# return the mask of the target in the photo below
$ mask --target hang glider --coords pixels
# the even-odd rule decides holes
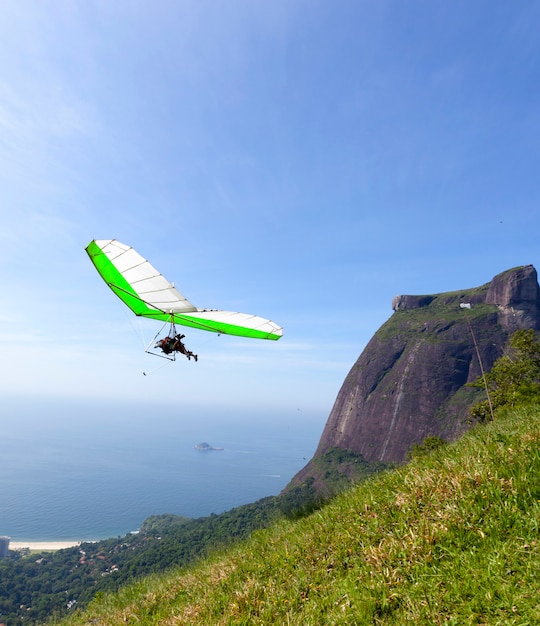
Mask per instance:
[[[175,324],[217,333],[260,339],[279,340],[284,330],[273,322],[264,318],[249,314],[196,307],[145,259],[132,248],[114,240],[94,240],[86,247],[86,251],[98,272],[109,287],[132,311],[135,315],[170,323],[172,331]]]

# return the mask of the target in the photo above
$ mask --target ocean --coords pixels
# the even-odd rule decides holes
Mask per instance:
[[[147,516],[168,513],[195,518],[216,514],[279,492],[313,455],[328,414],[292,410],[270,411],[239,411],[180,407],[173,405],[128,405],[116,402],[42,400],[38,403],[27,400],[4,402],[1,426],[0,496],[0,535],[8,535],[15,541],[80,541],[122,536],[137,529]],[[223,451],[199,451],[193,447],[203,441]]]

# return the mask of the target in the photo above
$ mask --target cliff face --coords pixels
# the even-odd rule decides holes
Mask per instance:
[[[420,443],[428,436],[437,436],[447,440],[454,439],[470,427],[467,418],[470,405],[478,399],[479,390],[463,386],[481,375],[479,356],[484,370],[488,371],[501,354],[510,334],[521,328],[540,329],[540,291],[535,268],[530,265],[509,270],[498,275],[489,283],[478,288],[434,295],[414,296],[397,296],[392,300],[393,315],[374,335],[346,377],[327,422],[313,459],[293,480],[292,484],[298,484],[311,477],[320,482],[315,461],[334,447],[361,455],[368,462],[402,463],[413,444]]]

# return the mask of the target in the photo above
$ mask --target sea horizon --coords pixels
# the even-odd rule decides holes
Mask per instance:
[[[194,518],[217,514],[280,492],[313,455],[324,425],[325,416],[321,413],[292,410],[238,410],[209,408],[175,408],[167,410],[158,407],[74,400],[67,401],[51,400],[34,407],[24,402],[12,402],[3,428],[4,442],[3,462],[0,468],[0,534],[11,537],[11,544],[46,542],[85,542],[124,536],[139,529],[144,520],[153,515],[171,514]],[[224,450],[206,451],[194,449],[202,441]]]

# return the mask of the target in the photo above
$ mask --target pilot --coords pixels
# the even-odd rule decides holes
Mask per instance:
[[[185,355],[190,361],[192,356],[198,362],[198,356],[191,351],[187,350],[185,346],[181,340],[186,336],[182,334],[178,334],[174,337],[170,337],[168,336],[161,340],[157,342],[156,347],[160,347],[165,354],[170,354],[173,352],[179,352]]]

